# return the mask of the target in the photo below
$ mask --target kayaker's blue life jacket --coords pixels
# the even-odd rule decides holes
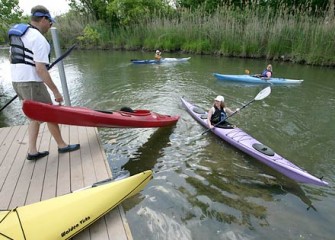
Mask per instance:
[[[223,121],[223,120],[227,118],[227,115],[225,111],[223,110],[225,109],[219,109],[215,106],[214,107],[215,111],[212,115],[211,118],[211,122],[212,124],[216,124],[220,122],[222,124],[226,121]],[[222,120],[223,122],[221,122]]]
[[[33,51],[25,47],[23,42],[22,41],[21,37],[27,32],[29,28],[34,28],[39,31],[37,28],[29,24],[20,23],[13,26],[8,32],[9,37],[10,41],[11,50],[10,59],[11,64],[27,64],[35,67],[35,64],[33,58]],[[49,58],[50,60],[50,56],[49,54]],[[47,66],[48,68],[48,63]]]
[[[270,71],[267,69],[265,69],[261,74],[260,78],[261,77],[268,77],[267,74],[269,71],[271,74],[272,77],[272,71]]]

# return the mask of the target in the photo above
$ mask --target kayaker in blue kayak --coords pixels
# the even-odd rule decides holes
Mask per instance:
[[[219,125],[219,126],[227,124],[227,122],[223,120],[229,116],[227,114],[231,115],[233,112],[230,108],[226,107],[223,96],[219,95],[214,99],[214,103],[213,105],[208,112],[207,119],[207,121],[209,128],[213,128],[215,124],[221,123]],[[237,112],[240,109],[236,109]]]
[[[156,50],[155,56],[155,60],[158,61],[162,60],[161,59],[161,52],[158,50]]]
[[[270,64],[268,64],[265,70],[260,74],[257,74],[253,76],[266,80],[269,80],[272,76],[272,65]]]

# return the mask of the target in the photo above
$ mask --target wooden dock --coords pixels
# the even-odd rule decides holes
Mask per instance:
[[[66,194],[78,189],[88,186],[98,181],[111,177],[111,171],[104,151],[101,145],[96,128],[92,128],[62,125],[61,129],[64,140],[70,143],[81,143],[80,150],[69,153],[59,154],[57,150],[57,144],[51,136],[45,123],[41,127],[38,140],[38,150],[43,151],[47,150],[50,152],[49,156],[36,161],[30,161],[26,160],[28,149],[28,125],[0,128],[0,209],[10,209]],[[131,240],[132,236],[122,206],[118,206],[88,228],[74,237],[73,239],[80,240],[84,239],[99,240],[115,239],[120,240]]]

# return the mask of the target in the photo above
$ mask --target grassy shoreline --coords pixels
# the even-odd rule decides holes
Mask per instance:
[[[274,16],[270,9],[266,12],[258,12],[252,9],[247,9],[240,12],[222,8],[210,16],[204,16],[201,11],[195,12],[183,11],[173,18],[166,18],[144,19],[138,24],[113,30],[103,23],[77,17],[73,19],[65,18],[72,23],[68,24],[61,22],[59,28],[61,39],[70,46],[75,38],[80,47],[87,49],[91,48],[152,51],[158,49],[168,52],[182,52],[196,54],[205,54],[247,58],[265,58],[272,61],[288,61],[303,64],[326,66],[335,66],[335,17],[329,13],[326,17],[318,18],[312,17],[302,14],[295,16],[289,14],[284,10]]]
[[[179,52],[195,54],[203,54],[245,58],[262,58],[274,61],[286,61],[303,64],[335,67],[335,19],[333,11],[323,17],[311,17],[304,13],[293,15],[284,9],[274,14],[270,9],[263,11],[252,9],[246,9],[242,11],[221,8],[211,15],[205,15],[202,10],[192,12],[187,10],[179,11],[172,17],[143,18],[136,24],[115,29],[105,22],[95,21],[92,17],[79,15],[73,12],[57,18],[57,27],[62,45],[65,48],[77,42],[79,49],[98,49],[131,50],[152,51],[159,49],[165,52]]]

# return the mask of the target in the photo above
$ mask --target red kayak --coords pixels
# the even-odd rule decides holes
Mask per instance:
[[[174,124],[179,120],[179,116],[162,115],[148,110],[133,110],[132,112],[124,111],[102,111],[81,107],[74,107],[57,105],[47,104],[29,100],[25,100],[23,103],[23,111],[28,118],[43,122],[52,122],[60,124],[94,127],[119,128],[140,128],[163,127]]]

